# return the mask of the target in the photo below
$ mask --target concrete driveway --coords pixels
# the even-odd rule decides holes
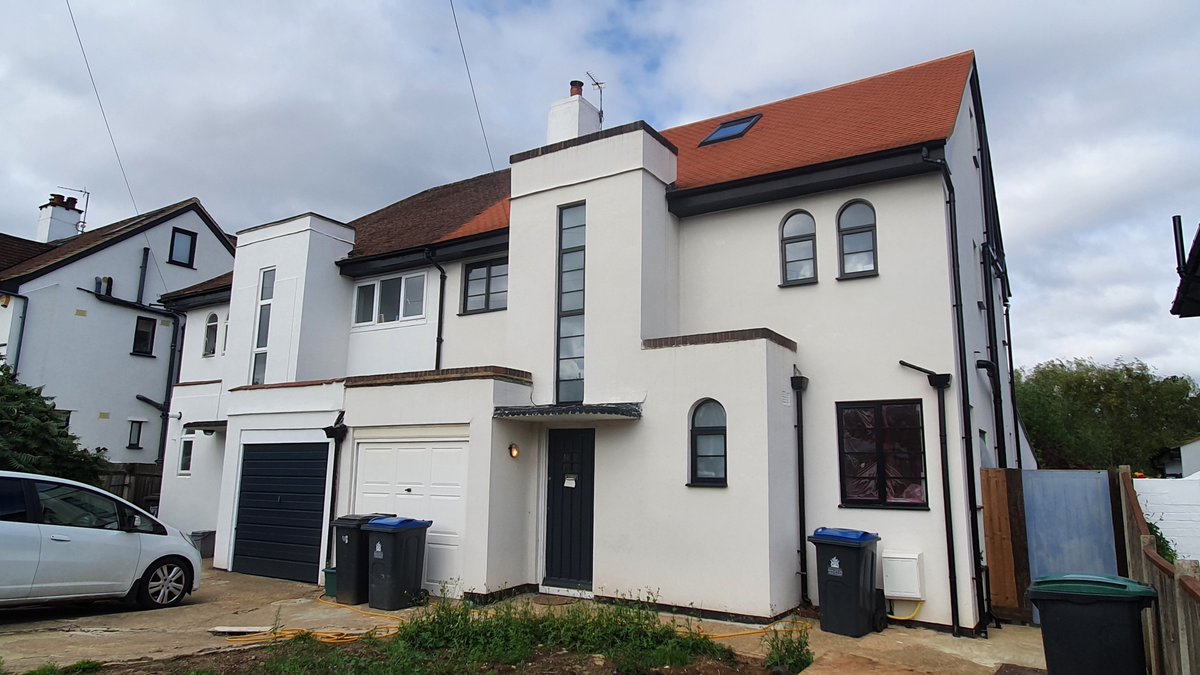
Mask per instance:
[[[320,589],[312,585],[204,569],[201,589],[177,608],[139,612],[116,602],[0,609],[0,668],[21,674],[51,662],[63,666],[86,659],[108,662],[156,660],[232,647],[224,637],[211,634],[209,629],[219,626],[273,626],[321,631],[364,631],[414,610],[387,612],[359,607],[361,611],[318,600]],[[992,630],[990,640],[956,638],[928,629],[896,627],[857,639],[811,630],[811,645],[817,657],[811,673],[953,673],[967,675],[991,675],[1003,662],[1044,669],[1040,631],[1031,627],[1007,626]],[[698,626],[712,636],[754,631],[763,627],[703,620]],[[760,635],[752,635],[722,640],[741,653],[761,655]]]

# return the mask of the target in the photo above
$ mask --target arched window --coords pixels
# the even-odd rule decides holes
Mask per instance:
[[[867,202],[855,201],[844,206],[838,217],[840,264],[840,278],[848,278],[877,275],[876,226],[875,210]]]
[[[807,212],[799,211],[787,216],[781,227],[781,251],[782,285],[791,285],[817,282],[815,252],[816,226],[814,218]]]
[[[716,400],[707,399],[698,404],[692,412],[690,436],[690,486],[726,486],[727,469],[726,458],[726,416],[724,408]]]
[[[210,313],[206,319],[203,349],[203,356],[211,356],[215,355],[218,336],[218,316],[214,313]]]

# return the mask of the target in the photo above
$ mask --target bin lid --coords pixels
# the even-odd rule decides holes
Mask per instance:
[[[1157,597],[1157,591],[1151,586],[1121,576],[1070,573],[1066,574],[1039,576],[1028,589],[1028,595],[1031,600],[1044,599],[1071,599],[1064,597],[1140,601],[1144,599],[1153,599]]]
[[[879,534],[854,529],[819,527],[814,531],[813,535],[809,536],[808,540],[814,543],[830,544],[853,547],[863,547],[880,539]]]
[[[370,531],[392,532],[413,529],[428,528],[434,523],[432,521],[392,516],[394,517],[376,517],[360,529]]]
[[[335,519],[330,523],[334,526],[346,526],[357,527],[369,522],[374,519],[387,516],[393,516],[396,514],[374,513],[368,514],[346,514]]]

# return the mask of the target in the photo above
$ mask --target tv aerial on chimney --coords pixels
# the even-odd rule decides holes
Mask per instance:
[[[62,186],[57,186],[58,188],[83,195],[84,199],[84,205],[79,223],[76,226],[77,231],[82,234],[86,227],[86,218],[89,200],[90,200],[90,192],[85,189],[79,189]]]
[[[596,77],[589,71],[584,71],[592,82],[593,87],[599,92],[599,98],[598,115],[601,128],[603,128],[604,113],[603,104],[603,90],[606,85],[605,82],[598,81]]]

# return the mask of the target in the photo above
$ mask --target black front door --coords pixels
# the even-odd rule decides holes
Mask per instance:
[[[544,585],[586,590],[592,588],[593,513],[594,497],[594,454],[595,434],[593,429],[574,429],[570,430],[549,430],[549,436],[545,574]]]

